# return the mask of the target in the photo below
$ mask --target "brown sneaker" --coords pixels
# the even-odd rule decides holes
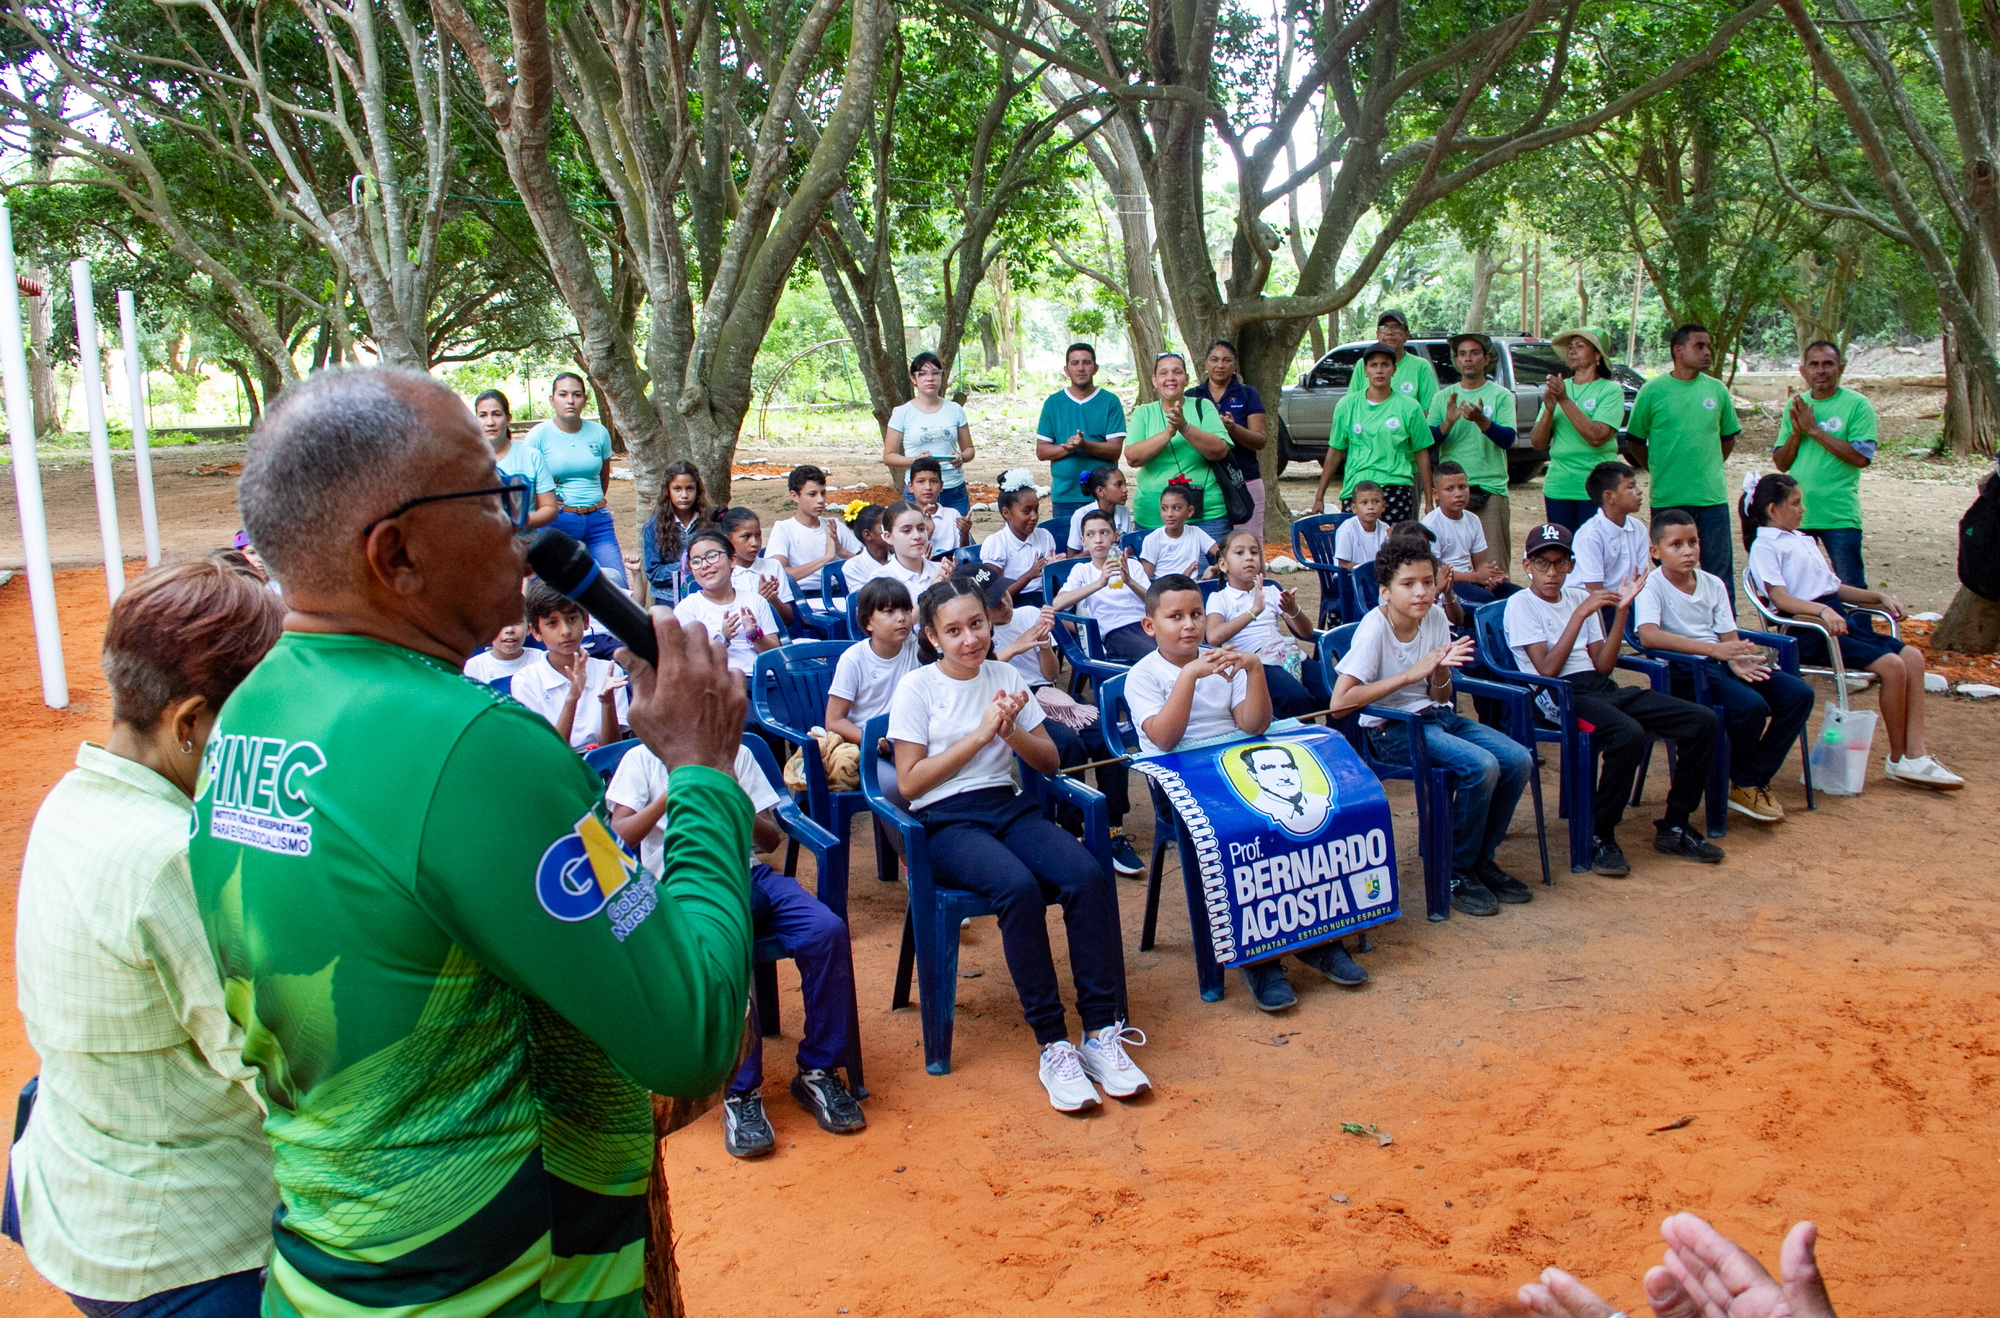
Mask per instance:
[[[1729,809],[1747,816],[1760,823],[1770,823],[1783,822],[1786,818],[1784,810],[1771,796],[1767,788],[1734,787],[1730,792],[1728,800]]]

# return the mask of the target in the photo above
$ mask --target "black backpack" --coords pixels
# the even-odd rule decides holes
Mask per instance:
[[[1966,588],[1987,601],[2000,602],[2000,472],[1985,480],[1978,497],[1959,522],[1957,573],[1960,581]]]

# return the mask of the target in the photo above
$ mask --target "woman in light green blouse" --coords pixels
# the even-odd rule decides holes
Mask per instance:
[[[111,610],[102,661],[113,695],[109,745],[83,744],[72,769],[45,798],[29,835],[18,894],[17,962],[19,1006],[41,1066],[25,1131],[11,1153],[3,1216],[35,1268],[88,1315],[199,1312],[206,1318],[250,1318],[258,1312],[278,1197],[259,1105],[192,890],[188,859],[191,806],[218,709],[281,634],[285,606],[261,582],[213,561],[165,567],[132,584]]]
[[[1125,462],[1138,471],[1138,491],[1132,511],[1137,526],[1149,530],[1161,526],[1159,499],[1169,483],[1184,481],[1196,508],[1190,521],[1220,545],[1231,529],[1220,488],[1210,466],[1212,460],[1227,460],[1233,446],[1216,406],[1201,393],[1187,395],[1188,373],[1184,357],[1168,351],[1155,360],[1154,383],[1158,398],[1137,408],[1129,420]]]

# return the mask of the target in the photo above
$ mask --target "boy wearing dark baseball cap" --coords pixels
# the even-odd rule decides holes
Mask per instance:
[[[1678,749],[1663,817],[1656,822],[1654,850],[1708,864],[1719,864],[1725,854],[1689,822],[1706,786],[1719,725],[1711,709],[1643,686],[1621,686],[1611,679],[1632,602],[1644,583],[1644,572],[1615,589],[1604,587],[1588,592],[1564,585],[1574,563],[1569,530],[1550,522],[1529,530],[1523,558],[1530,587],[1505,601],[1503,619],[1507,642],[1521,670],[1570,681],[1575,717],[1593,727],[1593,746],[1603,754],[1594,803],[1592,871],[1610,877],[1624,877],[1631,869],[1614,836],[1645,751],[1647,733],[1676,741]],[[1609,636],[1598,611],[1610,609]]]

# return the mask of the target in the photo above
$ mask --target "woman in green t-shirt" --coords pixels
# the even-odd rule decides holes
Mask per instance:
[[[1618,460],[1616,437],[1623,418],[1624,387],[1610,376],[1608,360],[1595,333],[1580,329],[1558,333],[1552,344],[1565,355],[1573,373],[1568,380],[1552,374],[1544,385],[1543,406],[1530,436],[1533,447],[1550,453],[1550,465],[1543,485],[1547,519],[1574,532],[1597,511],[1585,488],[1589,474],[1600,462]]]
[[[1199,501],[1191,522],[1220,544],[1231,530],[1221,492],[1210,467],[1211,460],[1225,460],[1233,447],[1215,405],[1204,396],[1186,394],[1188,375],[1185,360],[1179,353],[1160,353],[1154,368],[1154,385],[1159,398],[1137,408],[1128,424],[1130,438],[1123,459],[1138,472],[1138,495],[1133,508],[1134,521],[1143,529],[1161,527],[1159,497],[1171,481],[1183,480]]]

